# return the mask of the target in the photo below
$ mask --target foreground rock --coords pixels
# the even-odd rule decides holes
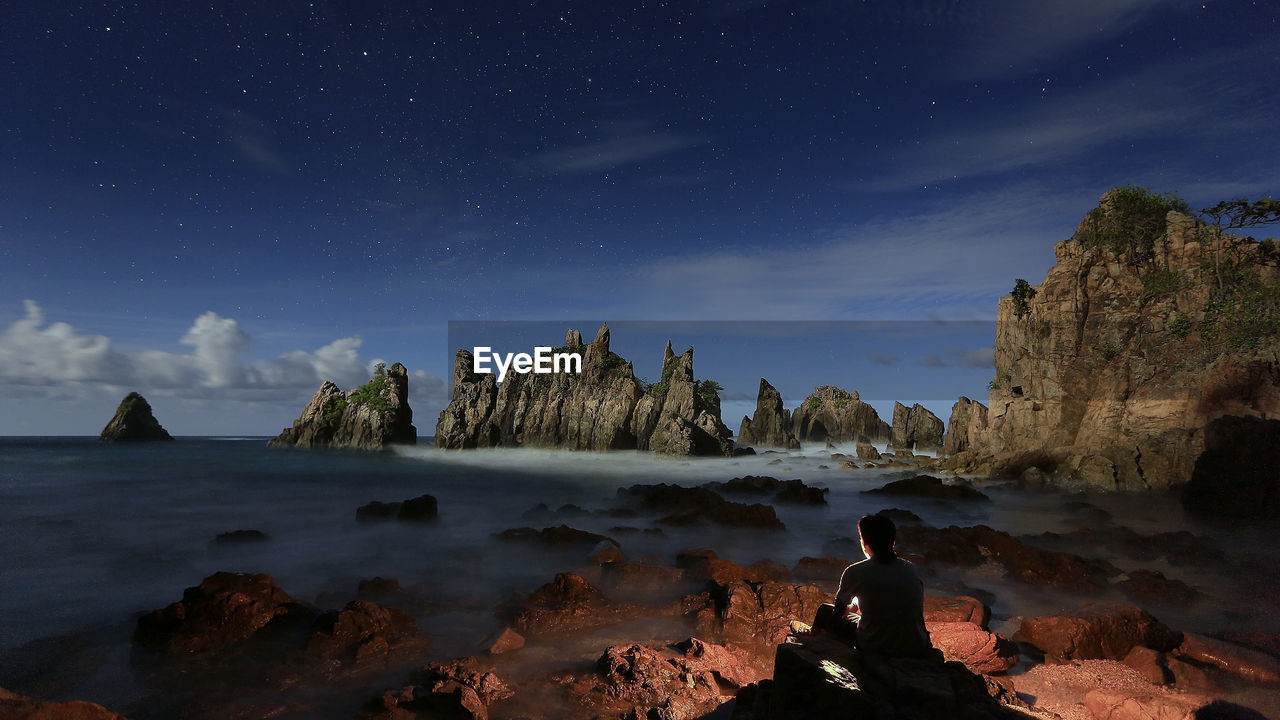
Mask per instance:
[[[556,575],[553,581],[540,587],[518,606],[509,610],[506,618],[517,632],[526,637],[532,637],[594,628],[620,622],[633,616],[642,609],[638,605],[614,603],[602,592],[576,573],[562,573]]]
[[[862,718],[880,720],[909,717],[918,720],[952,720],[956,718],[1023,718],[1027,716],[1008,706],[1024,705],[1013,693],[954,662],[944,662],[940,659],[898,659],[886,662],[862,654],[832,638],[817,636],[790,639],[777,647],[773,678],[747,688],[738,695],[738,704],[732,717],[736,720],[799,720],[803,718]]]
[[[893,448],[928,452],[940,450],[943,446],[944,426],[940,419],[925,407],[917,403],[909,408],[895,401],[894,408],[891,442]]]
[[[173,440],[172,436],[163,428],[153,414],[152,408],[143,396],[136,392],[131,392],[122,399],[113,417],[103,429],[99,439],[103,442],[121,442]]]
[[[261,574],[254,575],[219,572],[207,578],[197,586],[185,589],[182,600],[139,618],[134,641],[143,646],[169,652],[189,653],[220,650],[245,641],[278,619],[305,616],[308,610],[277,586],[269,575]]]
[[[1123,660],[1134,647],[1140,646],[1159,651],[1171,651],[1182,643],[1182,636],[1161,623],[1140,607],[1115,603],[1088,604],[1075,613],[1046,617],[1025,618],[1013,639],[1036,646],[1044,652],[1047,661],[1061,663],[1073,660],[1103,659]]]
[[[1236,343],[1223,340],[1240,317],[1209,312],[1210,295],[1216,287],[1215,260],[1253,275],[1261,295],[1274,294],[1280,284],[1280,268],[1253,239],[1222,235],[1220,249],[1194,218],[1175,212],[1151,219],[1160,226],[1147,255],[1083,245],[1093,224],[1115,218],[1115,195],[1108,193],[1071,238],[1054,246],[1057,262],[1022,307],[1009,295],[999,301],[995,346],[995,373],[987,428],[979,444],[987,465],[1006,463],[1004,470],[1015,476],[1034,463],[1054,484],[1115,490],[1163,489],[1188,483],[1199,455],[1206,449],[1206,427],[1223,416],[1280,417],[1280,369],[1274,337]],[[1266,467],[1275,447],[1238,445],[1239,467]],[[1215,472],[1206,482],[1232,482],[1231,476]]]
[[[474,657],[467,657],[440,663],[432,663],[423,670],[421,682],[389,691],[368,704],[361,716],[366,720],[412,720],[416,718],[454,718],[474,720],[488,719],[490,707],[512,697],[515,693],[494,671],[491,664]]]
[[[826,442],[883,442],[889,440],[890,426],[880,419],[873,407],[861,400],[857,392],[850,392],[834,386],[818,386],[792,413],[792,432],[799,441]]]
[[[762,504],[746,504],[728,501],[714,491],[706,487],[689,488],[677,485],[664,483],[653,485],[635,485],[618,489],[618,498],[637,504],[646,511],[668,513],[658,520],[659,523],[673,525],[692,525],[708,522],[726,526],[781,530],[786,529],[771,506]]]
[[[123,716],[115,713],[98,704],[80,701],[68,701],[58,702],[23,696],[0,688],[0,717],[4,720],[128,720]]]
[[[791,413],[784,408],[781,394],[765,379],[761,377],[755,414],[750,418],[744,416],[742,420],[736,441],[738,445],[757,447],[797,450],[801,447],[792,429]]]
[[[589,345],[583,345],[580,332],[570,330],[561,351],[582,356],[582,374],[561,372],[548,375],[510,373],[500,385],[494,374],[474,372],[472,353],[459,349],[455,358],[452,401],[440,414],[436,427],[436,447],[458,449],[482,447],[557,447],[582,450],[645,449],[672,455],[731,455],[734,449],[731,433],[721,420],[719,397],[693,378],[693,348],[676,357],[669,342],[663,356],[661,379],[645,388],[636,377],[631,363],[610,351],[610,332],[605,324]]]
[[[412,411],[408,401],[408,375],[403,365],[396,363],[384,370],[380,365],[370,383],[344,393],[333,383],[326,380],[291,426],[269,442],[269,446],[332,447],[379,450],[389,445],[404,444],[411,445],[417,443],[417,432],[412,423]]]
[[[425,522],[435,519],[438,514],[438,503],[435,497],[427,493],[418,497],[398,502],[384,502],[374,501],[360,507],[356,510],[356,518],[358,522],[373,522],[394,520],[401,522]]]
[[[827,489],[809,486],[799,479],[783,481],[767,476],[746,476],[734,478],[726,482],[711,482],[703,486],[719,492],[743,494],[771,494],[773,502],[788,504],[797,504],[820,505],[826,504]]]
[[[1119,575],[1119,570],[1105,562],[1087,559],[1073,554],[1034,547],[1004,532],[982,525],[964,528],[953,526],[941,529],[924,526],[907,525],[899,528],[898,548],[901,553],[917,556],[928,562],[940,562],[966,567],[979,567],[990,563],[999,567],[1006,577],[1029,584],[1085,592],[1097,591],[1109,586],[1109,578]]]

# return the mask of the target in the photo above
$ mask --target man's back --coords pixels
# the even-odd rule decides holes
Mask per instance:
[[[858,644],[863,650],[897,657],[917,657],[927,655],[933,649],[923,622],[923,585],[912,564],[898,557],[886,563],[870,559],[849,566],[843,573],[837,598],[840,602],[856,596],[861,617],[858,626]]]

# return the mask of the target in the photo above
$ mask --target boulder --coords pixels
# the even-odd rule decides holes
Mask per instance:
[[[1077,612],[1057,616],[1024,618],[1014,640],[1031,644],[1043,651],[1048,662],[1062,663],[1074,660],[1097,659],[1123,660],[1136,645],[1164,652],[1172,650],[1182,642],[1180,634],[1171,630],[1141,608],[1117,603],[1090,603]]]
[[[598,589],[581,576],[573,573],[562,573],[556,575],[553,581],[542,586],[533,593],[511,614],[510,623],[515,630],[525,637],[593,628],[622,621],[635,614],[640,609],[634,605],[614,604]]]
[[[701,644],[702,655],[675,653],[674,648],[627,644],[608,647],[597,660],[592,672],[565,678],[570,696],[593,711],[596,717],[662,718],[672,720],[692,720],[706,716],[732,697],[731,690],[722,689],[712,668],[704,659],[709,657],[705,644]],[[712,658],[713,662],[724,658],[720,655]]]
[[[781,394],[762,377],[759,387],[755,414],[751,418],[743,417],[737,439],[737,444],[757,447],[797,450],[801,447],[792,430],[790,412],[784,409]]]
[[[785,529],[772,507],[764,504],[745,504],[728,501],[717,493],[705,487],[687,488],[682,486],[664,483],[655,485],[636,485],[618,489],[618,498],[638,504],[644,510],[670,513],[659,519],[660,523],[672,525],[692,525],[706,522],[729,526],[781,530]]]
[[[217,651],[247,640],[278,619],[307,613],[307,609],[278,587],[268,574],[236,574],[220,572],[206,578],[198,586],[186,588],[182,600],[139,618],[134,637],[134,642],[141,646],[171,652],[184,653]]]
[[[972,622],[926,622],[926,628],[933,646],[942,652],[947,661],[959,661],[974,673],[991,674],[1004,672],[1018,663],[1018,653],[1016,645],[1005,638],[986,630],[979,624]]]
[[[978,567],[991,562],[1002,569],[1006,577],[1032,585],[1045,586],[1084,592],[1095,592],[1109,586],[1108,578],[1120,572],[1106,562],[1086,559],[1073,554],[1034,547],[1008,534],[983,525],[966,528],[953,526],[943,529],[909,525],[899,528],[897,548],[900,553],[917,556],[927,562],[940,562],[966,567]]]
[[[1109,689],[1096,689],[1088,692],[1084,698],[1084,705],[1093,720],[1265,720],[1264,716],[1245,707],[1199,695],[1156,691],[1132,691]]]
[[[1173,651],[1176,656],[1188,659],[1200,664],[1216,668],[1228,674],[1256,684],[1271,686],[1280,685],[1280,660],[1261,652],[1225,641],[1194,633],[1183,633],[1182,643]]]
[[[819,505],[826,504],[827,489],[809,486],[799,479],[783,481],[767,476],[746,476],[734,478],[726,482],[712,482],[704,484],[704,487],[720,492],[743,494],[772,495],[773,502],[785,504],[800,504]]]
[[[872,443],[866,442],[858,442],[856,445],[856,456],[862,460],[878,460],[882,459],[882,455]]]
[[[403,365],[396,363],[389,368],[379,367],[371,381],[344,394],[333,382],[324,382],[292,426],[270,441],[268,446],[283,447],[337,447],[379,451],[390,445],[404,444],[411,445],[417,443],[417,432],[412,423],[412,410],[409,404],[408,373]]]
[[[923,612],[926,623],[972,623],[982,629],[986,629],[990,619],[991,613],[989,607],[976,598],[968,596],[938,597],[925,594]]]
[[[114,415],[101,432],[99,440],[103,442],[123,442],[173,440],[172,436],[162,427],[153,414],[152,408],[143,396],[136,392],[131,392],[123,398]]]
[[[914,477],[891,482],[879,488],[865,491],[864,494],[877,494],[921,497],[952,501],[989,501],[989,496],[967,485],[954,483],[944,483],[942,479],[927,475],[919,475]]]
[[[403,658],[424,653],[428,643],[420,633],[416,622],[401,611],[364,600],[353,600],[343,610],[325,613],[316,619],[305,649],[307,655],[353,672],[384,669]]]
[[[425,522],[435,519],[438,513],[438,504],[436,498],[428,494],[399,502],[383,502],[373,501],[356,509],[356,518],[358,522],[398,521],[403,522]]]
[[[513,690],[488,666],[473,656],[442,663],[434,663],[424,668],[422,682],[385,693],[368,704],[361,716],[366,720],[408,720],[434,718],[447,718],[459,720],[488,720],[490,706],[514,696]]]
[[[925,407],[917,403],[909,408],[895,401],[894,407],[891,443],[895,450],[937,451],[943,448],[944,426],[940,419]]]
[[[526,642],[525,638],[513,629],[509,627],[505,627],[500,633],[488,639],[484,642],[486,652],[491,655],[495,655],[514,651],[524,647]]]

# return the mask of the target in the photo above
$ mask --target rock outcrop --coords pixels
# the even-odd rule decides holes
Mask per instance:
[[[922,451],[937,451],[943,447],[944,426],[940,419],[925,407],[917,403],[909,408],[895,401],[894,408],[891,442],[893,448]]]
[[[1280,517],[1280,419],[1228,416],[1212,420],[1205,429],[1205,451],[1196,460],[1190,480],[1183,492],[1182,503],[1189,511],[1237,517]]]
[[[751,418],[743,417],[737,439],[738,445],[771,448],[800,449],[800,444],[792,430],[791,413],[784,409],[781,394],[765,379],[761,377],[758,395],[756,412]]]
[[[508,374],[501,384],[493,374],[473,372],[473,354],[459,349],[455,358],[452,402],[440,413],[436,428],[436,447],[455,449],[483,447],[554,447],[581,450],[646,449],[673,455],[731,455],[733,448],[732,434],[721,420],[719,399],[714,392],[703,392],[693,374],[693,348],[677,356],[668,343],[664,353],[660,382],[646,389],[635,376],[632,364],[610,351],[610,331],[605,324],[590,344],[583,346],[579,331],[570,330],[563,351],[582,355],[582,373]]]
[[[1030,298],[1000,298],[995,347],[995,377],[989,403],[988,428],[978,443],[986,468],[1016,474],[1033,463],[1056,485],[1126,490],[1160,489],[1187,484],[1197,459],[1206,450],[1206,427],[1222,416],[1275,418],[1280,415],[1280,343],[1264,332],[1275,307],[1267,305],[1280,285],[1280,262],[1265,244],[1228,235],[1219,238],[1188,215],[1170,211],[1149,255],[1087,246],[1074,237],[1055,246],[1057,261]],[[1089,224],[1116,212],[1109,193],[1076,233],[1088,233]],[[1262,466],[1266,448],[1241,448],[1241,463]],[[1228,276],[1220,285],[1216,267]],[[962,457],[956,468],[973,462]]]
[[[337,447],[371,450],[380,450],[392,444],[416,444],[418,432],[412,423],[412,410],[408,401],[408,375],[403,365],[396,363],[384,370],[380,366],[370,383],[344,393],[333,382],[325,381],[291,427],[269,442],[270,446]]]
[[[973,449],[987,427],[988,407],[961,395],[953,406],[947,425],[943,449],[944,454],[951,455]]]
[[[100,441],[107,442],[142,441],[173,440],[172,436],[163,428],[154,416],[151,407],[144,397],[136,392],[131,392],[122,399],[113,417],[100,433]]]
[[[792,413],[792,432],[799,441],[868,442],[884,442],[890,438],[890,426],[881,419],[871,405],[861,401],[857,392],[850,392],[834,386],[818,386]]]

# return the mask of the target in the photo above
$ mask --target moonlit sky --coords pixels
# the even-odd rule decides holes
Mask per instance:
[[[1229,197],[1277,195],[1280,152],[1280,8],[1273,3],[1162,0],[652,3],[573,3],[273,2],[141,3],[16,0],[0,4],[0,434],[97,434],[128,390],[142,391],[174,434],[273,434],[290,423],[323,378],[356,385],[376,360],[403,361],[412,371],[418,430],[429,435],[448,388],[447,321],[516,320],[992,321],[997,299],[1021,276],[1037,284],[1053,261],[1053,250],[1108,187],[1132,183],[1179,194],[1198,208]],[[853,369],[892,357],[940,399],[986,396],[985,382],[957,369],[991,346],[989,331],[966,345],[877,347],[816,377],[769,378],[801,388],[830,383],[867,392]],[[759,374],[749,356],[719,357],[699,347],[699,376],[753,378],[727,393],[753,395]]]

